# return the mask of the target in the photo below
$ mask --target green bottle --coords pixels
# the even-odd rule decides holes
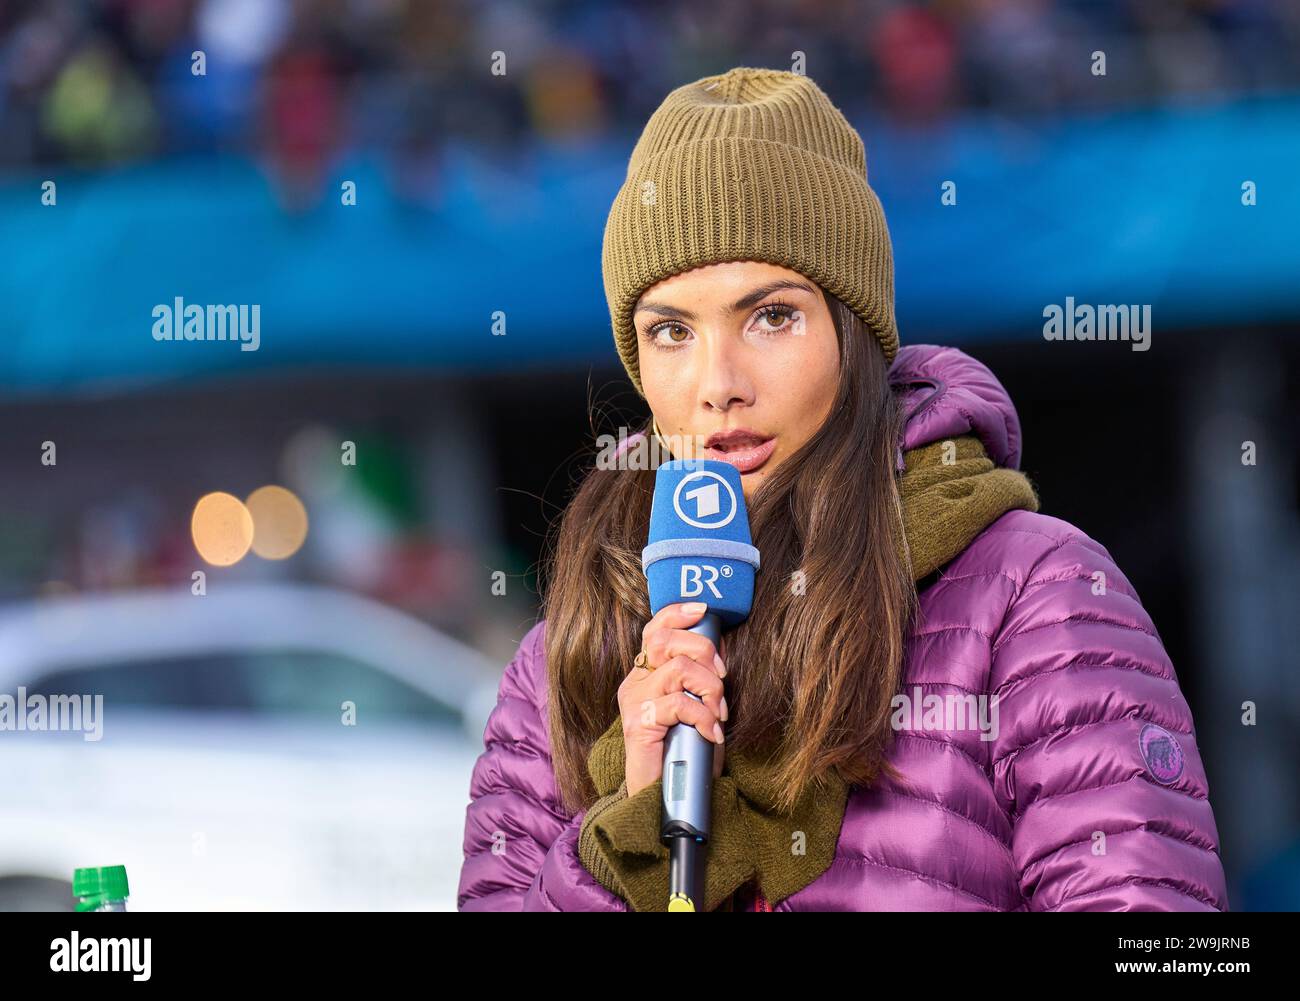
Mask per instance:
[[[117,866],[78,868],[74,871],[73,884],[73,895],[79,899],[74,909],[78,912],[92,911],[107,912],[123,912],[127,910],[126,901],[129,895],[129,888],[125,867]]]

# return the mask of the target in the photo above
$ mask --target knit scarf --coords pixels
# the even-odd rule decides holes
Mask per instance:
[[[777,811],[776,762],[726,748],[722,775],[712,783],[711,837],[706,851],[703,910],[712,911],[729,902],[735,890],[756,877],[763,896],[773,905],[813,882],[829,867],[834,857],[850,789],[833,769],[806,788],[791,812]],[[994,466],[976,435],[935,442],[906,452],[899,487],[906,540],[910,550],[913,580],[920,581],[952,560],[991,522],[1007,511],[1020,508],[1038,511],[1038,500],[1030,481],[1019,471]],[[599,797],[584,816],[579,835],[579,859],[598,882],[638,911],[666,911],[669,892],[669,851],[661,842],[662,778],[628,797],[621,718],[616,718],[589,751],[588,770]]]

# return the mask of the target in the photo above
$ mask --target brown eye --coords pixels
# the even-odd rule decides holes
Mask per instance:
[[[689,330],[679,323],[672,321],[665,321],[646,330],[645,335],[650,344],[655,348],[662,351],[670,352],[678,350],[683,347],[693,336]],[[664,333],[669,333],[668,340],[663,337]],[[679,336],[670,333],[672,331],[679,332]]]
[[[763,309],[754,317],[758,333],[778,333],[785,329],[794,319],[794,310],[790,307],[783,305],[773,305]]]

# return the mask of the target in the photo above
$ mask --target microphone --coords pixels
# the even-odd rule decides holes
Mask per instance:
[[[752,542],[739,469],[729,463],[707,459],[679,459],[662,463],[657,469],[647,545],[642,552],[642,566],[647,579],[652,615],[673,602],[704,601],[709,608],[691,631],[706,635],[717,649],[723,631],[746,621],[752,605],[755,572],[759,566],[759,552]],[[680,722],[671,727],[664,745],[662,841],[670,850],[670,911],[695,911],[695,901],[703,899],[703,864],[700,853],[710,837],[712,771],[715,746],[692,725]],[[702,702],[696,694],[687,691],[688,696]]]

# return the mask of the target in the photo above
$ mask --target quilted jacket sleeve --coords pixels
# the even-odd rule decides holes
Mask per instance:
[[[457,905],[461,911],[577,910],[627,911],[627,904],[598,884],[581,864],[577,852],[577,838],[585,810],[569,818],[562,809],[552,767],[545,718],[546,674],[543,643],[545,622],[538,623],[526,634],[501,679],[497,701],[484,730],[485,747],[472,772],[463,843],[464,860],[459,881]]]
[[[1191,714],[1157,631],[1130,584],[1101,545],[1066,523],[1050,518],[1065,530],[1035,539],[1032,566],[993,641],[990,691],[996,699],[997,734],[991,756],[995,794],[1013,822],[1012,851],[1029,911],[1224,911],[1228,904],[1217,832]]]

